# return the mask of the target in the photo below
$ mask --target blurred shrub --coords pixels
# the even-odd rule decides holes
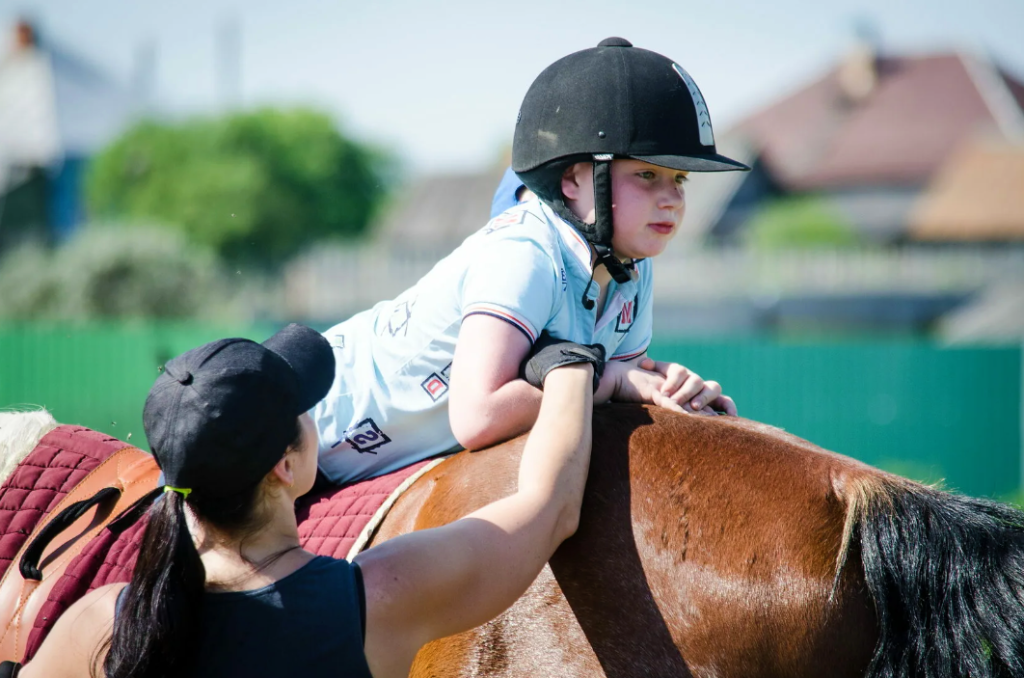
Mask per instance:
[[[747,225],[744,238],[747,245],[754,248],[767,250],[778,249],[857,246],[862,242],[853,226],[833,210],[823,199],[813,196],[797,196],[776,199],[768,202],[758,210]]]
[[[155,227],[91,227],[84,227],[60,249],[49,250],[36,245],[25,245],[8,253],[0,263],[0,318],[30,320],[79,320],[92,319],[221,317],[231,306],[231,295],[217,257],[207,248],[188,244],[182,234]]]
[[[95,158],[87,183],[87,202],[94,217],[152,221],[182,229],[194,241],[209,246],[228,259],[279,264],[305,244],[330,236],[354,237],[363,233],[376,207],[384,198],[391,170],[388,157],[341,135],[329,116],[306,109],[284,110],[265,109],[213,119],[195,119],[175,124],[146,122],[137,126]]]

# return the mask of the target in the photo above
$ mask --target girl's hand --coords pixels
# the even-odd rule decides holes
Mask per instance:
[[[636,362],[609,361],[606,365],[605,371],[595,396],[595,402],[605,402],[609,400],[621,402],[649,403],[682,413],[688,413],[686,409],[668,395],[662,392],[662,387],[665,382],[665,376],[653,370],[640,368]]]
[[[595,396],[595,404],[609,401],[647,403],[682,413],[715,415],[721,412],[735,416],[737,409],[732,399],[721,394],[721,386],[716,382],[706,381],[680,364],[660,362],[645,357],[639,360],[627,362],[609,361]]]
[[[660,374],[665,378],[660,388],[661,393],[680,405],[685,411],[693,413],[714,414],[722,412],[732,416],[737,416],[737,408],[732,398],[723,395],[720,383],[713,381],[705,381],[698,375],[680,364],[657,361],[646,357],[637,364],[642,369]]]

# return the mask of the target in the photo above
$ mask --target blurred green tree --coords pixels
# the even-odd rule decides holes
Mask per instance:
[[[837,213],[822,198],[815,196],[795,196],[774,199],[768,202],[757,211],[745,228],[744,242],[752,248],[766,250],[797,248],[825,248],[850,247],[862,244],[861,239],[854,227]]]
[[[94,159],[86,187],[87,202],[93,218],[156,222],[183,230],[192,241],[211,247],[229,260],[276,265],[310,242],[329,237],[352,237],[362,234],[393,180],[394,163],[386,154],[343,136],[328,116],[308,109],[263,109],[215,118],[202,118],[171,124],[148,121],[139,124]]]

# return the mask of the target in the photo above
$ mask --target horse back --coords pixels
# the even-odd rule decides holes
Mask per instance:
[[[419,653],[411,675],[496,676],[778,676],[863,675],[876,639],[875,621],[856,558],[849,558],[847,487],[881,472],[763,425],[733,418],[686,417],[656,408],[613,404],[595,409],[592,460],[578,533],[563,544],[525,595],[503,615],[477,629],[429,644]],[[523,437],[483,452],[461,453],[422,478],[393,510],[376,540],[446,523],[514,491]]]

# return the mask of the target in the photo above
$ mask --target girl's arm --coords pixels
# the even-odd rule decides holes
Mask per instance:
[[[452,367],[449,396],[449,418],[453,433],[461,445],[468,449],[481,449],[529,431],[538,417],[542,392],[519,378],[519,368],[531,348],[530,340],[513,325],[490,315],[477,314],[465,317],[460,331]],[[617,400],[633,402],[647,402],[683,411],[670,397],[677,387],[669,394],[663,395],[660,389],[666,378],[655,371],[639,369],[639,364],[647,358],[645,354],[628,361],[608,361],[594,400],[596,404]]]
[[[480,449],[530,430],[540,412],[541,391],[519,378],[519,368],[531,348],[531,341],[513,325],[490,315],[476,314],[463,319],[452,365],[449,398],[449,418],[453,433],[461,445],[468,449]]]

